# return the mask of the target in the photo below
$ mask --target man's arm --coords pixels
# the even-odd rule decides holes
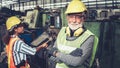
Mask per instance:
[[[70,54],[66,54],[59,52],[56,53],[56,58],[63,62],[64,63],[68,65],[75,66],[82,65],[88,57],[90,57],[91,52],[92,53],[93,44],[94,40],[94,36],[90,36],[83,44],[80,48],[80,50],[81,48],[83,53],[81,57],[80,55],[75,56],[74,54],[74,56]],[[77,49],[75,53],[77,54],[77,52],[78,54]]]

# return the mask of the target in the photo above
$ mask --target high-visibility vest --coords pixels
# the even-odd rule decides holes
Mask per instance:
[[[71,52],[77,48],[81,48],[80,47],[86,40],[86,39],[92,35],[94,36],[94,42],[92,54],[90,62],[90,66],[89,64],[90,68],[92,64],[94,59],[95,55],[97,49],[98,39],[93,33],[88,30],[85,31],[82,35],[75,39],[76,40],[70,41],[66,40],[66,33],[65,32],[66,28],[64,26],[59,33],[57,39],[57,47],[59,50],[59,51],[64,53],[67,54],[71,53]],[[63,63],[57,63],[56,66],[56,68],[69,68],[69,67],[69,66]],[[83,68],[85,67],[81,65],[81,66],[74,67],[70,67],[71,68]]]
[[[8,68],[16,68],[15,63],[14,65],[13,52],[13,46],[16,40],[19,40],[19,38],[10,38],[10,41],[8,45],[6,45],[6,50],[8,58]],[[26,62],[25,66],[21,66],[20,68],[30,68],[29,64],[27,63]]]

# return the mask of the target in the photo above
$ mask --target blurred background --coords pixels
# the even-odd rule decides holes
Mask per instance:
[[[4,52],[4,49],[5,45],[2,40],[2,38],[6,31],[6,26],[5,26],[7,18],[11,16],[17,16],[23,21],[26,23],[26,29],[25,33],[21,34],[21,39],[22,39],[28,44],[31,46],[35,47],[38,46],[39,42],[39,41],[43,40],[44,37],[53,37],[54,39],[50,44],[50,48],[53,45],[59,31],[63,26],[67,26],[66,16],[64,13],[66,9],[67,6],[71,0],[0,0],[0,53]],[[96,57],[97,59],[98,57],[99,61],[100,68],[120,68],[120,0],[80,0],[85,3],[88,9],[87,17],[85,22],[85,27],[89,29],[99,37],[99,44],[97,53]],[[29,61],[33,66],[33,68],[54,68],[55,63],[54,63],[51,61],[49,61],[48,57],[45,51],[45,49],[43,49],[34,56],[28,56]],[[0,64],[5,64],[6,62],[6,60],[5,55],[1,55],[0,58]]]

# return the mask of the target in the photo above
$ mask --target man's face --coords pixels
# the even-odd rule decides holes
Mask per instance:
[[[68,25],[72,30],[75,30],[79,28],[80,26],[81,28],[84,21],[84,15],[80,13],[75,13],[73,14],[74,13],[70,14],[67,15]]]

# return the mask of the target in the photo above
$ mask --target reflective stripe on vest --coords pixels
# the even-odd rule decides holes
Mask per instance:
[[[91,67],[95,58],[95,56],[98,46],[98,41],[99,41],[97,36],[95,36],[94,39],[94,44],[92,52],[92,55],[90,63],[90,67]]]
[[[88,30],[87,30],[80,36],[76,39],[72,41],[67,41],[66,38],[65,28],[66,29],[64,26],[59,33],[58,35],[57,42],[57,46],[60,51],[66,54],[68,54],[77,48],[80,48],[80,44],[81,46],[86,40],[86,39],[92,35],[95,35],[92,33]],[[90,66],[93,62],[94,58],[96,52],[94,52],[95,51],[97,50],[95,49],[94,48],[97,48],[96,45],[98,43],[94,43],[94,46],[96,47],[93,47],[93,53],[92,58],[91,56]],[[69,68],[66,64],[62,63],[57,63],[56,68]],[[75,67],[78,68],[85,68],[83,67]],[[97,38],[96,36],[95,38]],[[95,40],[95,42],[96,42],[96,41]],[[74,68],[74,67],[73,66],[73,68]]]
[[[19,38],[10,38],[10,42],[9,43],[6,47],[6,50],[8,58],[8,68],[16,68],[13,60],[12,49],[13,51],[12,47],[13,49],[14,42]]]

